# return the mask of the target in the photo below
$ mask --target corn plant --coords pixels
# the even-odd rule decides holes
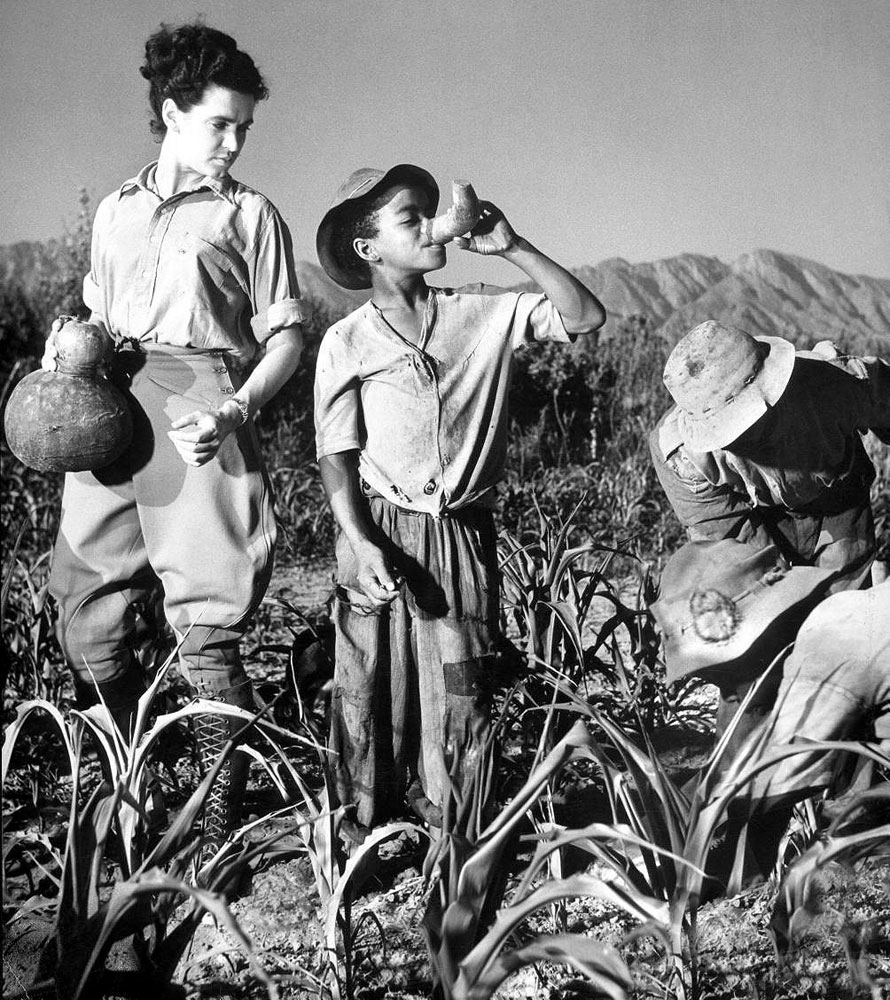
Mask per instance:
[[[863,829],[856,829],[850,822],[851,815],[864,808],[886,816],[890,807],[890,786],[885,784],[858,794],[830,826],[823,839],[815,843],[789,866],[782,876],[770,923],[770,930],[780,968],[802,934],[821,909],[817,889],[818,875],[824,868],[838,863],[851,866],[864,857],[873,856],[876,849],[883,848],[885,855],[890,847],[890,823],[875,822]],[[883,987],[868,974],[865,951],[858,939],[857,931],[845,921],[839,929],[846,948],[851,977],[856,986],[869,991],[873,1000],[880,1000]]]
[[[212,784],[236,745],[232,740],[175,820],[153,847],[149,841],[153,795],[150,756],[166,729],[195,715],[215,713],[239,718],[248,727],[258,724],[258,717],[234,707],[200,699],[149,724],[152,706],[171,662],[171,657],[139,700],[131,737],[119,730],[103,702],[83,711],[74,710],[67,721],[55,706],[42,700],[20,704],[16,718],[5,733],[2,764],[5,785],[15,747],[25,725],[36,713],[47,713],[58,730],[70,767],[72,790],[67,838],[52,936],[44,952],[43,967],[58,996],[73,999],[95,995],[110,945],[121,937],[131,938],[144,973],[156,973],[159,983],[171,975],[205,910],[228,927],[272,997],[276,992],[267,975],[257,964],[246,939],[226,906],[222,892],[237,880],[238,873],[268,849],[269,842],[237,848],[247,829],[238,830],[200,869],[200,885],[194,883],[195,861],[203,842],[192,830]],[[84,746],[87,733],[98,750],[105,779],[84,801]],[[113,859],[122,873],[107,900],[100,897],[102,871],[112,849],[113,833],[117,841]],[[166,927],[182,896],[192,899],[192,908],[169,934]],[[276,747],[276,738],[301,739],[265,722],[255,730]]]
[[[267,758],[245,747],[265,769],[283,798],[292,799],[291,788],[299,791],[299,802],[282,810],[295,819],[295,830],[313,872],[323,936],[320,968],[304,971],[304,986],[331,1000],[354,1000],[359,981],[358,972],[362,958],[357,943],[366,925],[376,923],[382,939],[384,934],[375,915],[367,912],[353,921],[353,904],[359,888],[375,870],[379,848],[386,842],[405,836],[429,838],[427,830],[411,822],[393,822],[373,830],[362,843],[347,851],[340,833],[346,810],[337,799],[327,750],[308,729],[310,742],[317,756],[322,782],[321,788],[312,788],[301,771],[279,747]]]
[[[518,838],[530,808],[544,795],[555,777],[568,762],[589,755],[590,737],[584,724],[578,721],[534,767],[523,786],[492,821],[485,820],[491,806],[494,748],[497,725],[488,736],[481,763],[468,788],[453,787],[444,811],[442,836],[431,848],[423,869],[433,885],[422,924],[439,996],[447,1000],[487,1000],[507,977],[522,966],[541,961],[560,962],[582,973],[608,997],[625,998],[631,986],[630,974],[616,950],[599,942],[574,934],[541,935],[512,950],[506,947],[530,915],[567,898],[599,897],[623,909],[649,931],[662,927],[667,913],[666,904],[584,873],[532,885],[547,852],[536,856],[517,889],[506,897],[506,868],[515,855]]]

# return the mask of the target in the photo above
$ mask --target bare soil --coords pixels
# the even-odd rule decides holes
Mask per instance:
[[[710,903],[700,911],[699,926],[703,996],[715,1000],[817,1000],[879,1000],[890,981],[890,859],[877,857],[853,872],[834,866],[822,876],[821,913],[804,937],[801,947],[782,969],[777,966],[767,928],[776,887],[768,882],[734,898]],[[351,923],[358,928],[354,982],[359,1000],[420,1000],[431,996],[432,978],[420,927],[426,900],[421,868],[424,849],[407,844],[392,856],[381,858],[355,899]],[[258,960],[277,984],[281,1000],[299,1000],[320,995],[317,984],[326,960],[321,948],[321,916],[311,866],[291,833],[280,844],[285,851],[255,873],[247,892],[232,903],[232,910],[253,944]],[[183,984],[189,999],[256,1000],[267,996],[231,935],[206,917],[174,979]],[[331,565],[279,569],[270,587],[262,636],[287,636],[323,615],[332,589]],[[36,915],[22,914],[4,933],[4,995],[29,996],[27,984],[33,982],[40,942],[50,927]],[[565,1000],[595,995],[568,969],[548,966],[520,970],[496,994],[502,1000]],[[626,926],[618,915],[592,900],[574,900],[566,908],[567,929],[617,943]],[[640,986],[650,986],[661,974],[659,955],[651,939],[640,939],[623,951]],[[696,767],[708,750],[708,739],[690,732],[686,741],[664,742],[664,761],[677,769]],[[256,683],[281,683],[281,654],[258,654],[249,660]],[[582,797],[574,803],[573,826],[594,820]],[[288,827],[288,819],[270,820],[256,831],[257,837]],[[853,981],[849,969],[857,965],[873,981],[873,989]],[[551,931],[543,916],[530,932]],[[276,600],[301,611],[296,617]]]

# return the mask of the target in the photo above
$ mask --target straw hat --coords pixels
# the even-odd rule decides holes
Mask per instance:
[[[385,171],[367,167],[356,169],[339,187],[317,230],[316,241],[317,256],[325,272],[341,286],[350,289],[371,288],[370,270],[365,268],[357,272],[344,268],[333,246],[334,238],[350,204],[369,197],[398,181],[405,181],[419,186],[428,193],[433,212],[437,206],[439,199],[439,189],[435,180],[429,172],[413,164],[399,164]]]
[[[721,674],[740,680],[760,675],[795,632],[813,605],[823,597],[829,581],[837,574],[831,570],[800,566],[788,567],[773,544],[759,549],[733,539],[714,541],[695,541],[684,544],[668,561],[662,574],[659,600],[650,607],[663,632],[668,683],[672,683],[692,673],[717,681]],[[758,643],[769,631],[777,641]]]
[[[775,404],[786,389],[794,366],[795,348],[789,341],[774,337],[753,337],[739,329],[709,319],[694,328],[674,347],[665,365],[663,380],[678,408],[678,426],[686,446],[695,451],[709,451],[727,446],[749,428]]]

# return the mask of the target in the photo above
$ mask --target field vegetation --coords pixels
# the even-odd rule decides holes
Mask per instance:
[[[485,1000],[489,998],[637,997],[879,1000],[890,981],[890,825],[863,817],[888,815],[887,783],[842,801],[808,800],[797,809],[771,879],[752,887],[730,886],[729,898],[704,903],[703,866],[721,840],[727,804],[769,760],[757,754],[721,769],[722,744],[713,746],[713,693],[700,683],[666,687],[659,636],[649,611],[661,562],[683,539],[650,467],[645,435],[668,403],[659,378],[668,348],[644,316],[633,316],[597,348],[540,348],[521,354],[511,398],[512,428],[508,473],[500,494],[503,632],[496,723],[471,786],[452,789],[440,832],[404,819],[380,829],[350,852],[341,836],[342,810],[333,805],[323,720],[331,675],[330,626],[323,601],[300,607],[285,591],[270,590],[246,650],[262,706],[254,716],[236,709],[248,738],[241,747],[252,767],[243,825],[215,857],[205,858],[195,822],[219,767],[201,779],[188,719],[221,707],[194,700],[173,665],[175,650],[163,629],[141,655],[151,680],[131,740],[119,733],[102,705],[78,711],[53,633],[55,610],[46,590],[60,500],[61,478],[27,470],[2,446],[2,495],[4,998],[180,997]],[[258,422],[265,455],[275,484],[282,532],[279,577],[329,572],[334,531],[314,460],[311,389],[318,338],[334,317],[319,302],[304,365]],[[84,197],[79,216],[61,239],[39,250],[34,283],[0,287],[0,363],[4,403],[17,379],[36,367],[50,322],[58,313],[83,314],[79,283],[88,266],[91,205]],[[877,516],[887,519],[890,464],[886,450],[873,446],[882,473],[874,490]],[[877,748],[853,743],[847,748],[886,776],[889,760]]]

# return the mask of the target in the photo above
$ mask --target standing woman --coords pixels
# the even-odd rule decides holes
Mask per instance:
[[[84,280],[84,303],[116,343],[115,368],[130,395],[134,416],[134,442],[120,460],[96,472],[67,474],[50,588],[59,605],[59,635],[82,701],[95,697],[92,677],[119,726],[126,732],[145,684],[135,651],[146,630],[145,610],[159,580],[163,588],[165,616],[180,643],[179,658],[198,696],[252,709],[252,689],[239,655],[239,642],[268,584],[276,535],[269,481],[259,452],[251,416],[279,390],[298,365],[307,310],[299,298],[289,233],[278,212],[265,197],[230,177],[253,120],[255,105],[269,93],[253,60],[227,35],[198,23],[172,28],[164,26],[147,40],[142,75],[150,82],[151,130],[160,138],[160,156],[101,202],[94,221],[90,272]],[[231,829],[247,775],[244,755],[236,753],[221,774],[205,810],[204,835],[217,844]],[[229,723],[215,715],[196,717],[196,734],[203,771],[212,766],[229,737]],[[43,366],[55,366],[52,334]]]

